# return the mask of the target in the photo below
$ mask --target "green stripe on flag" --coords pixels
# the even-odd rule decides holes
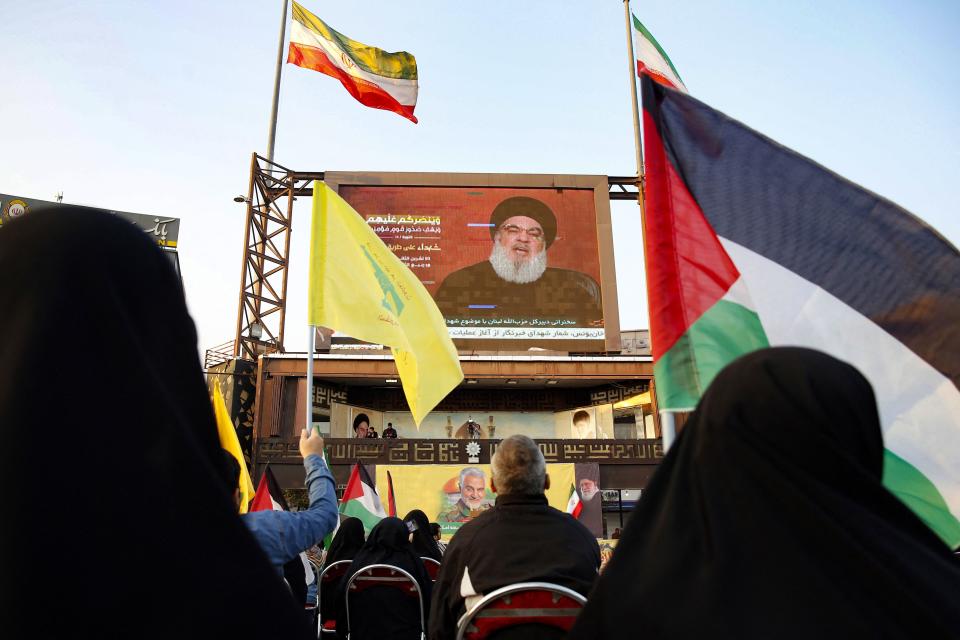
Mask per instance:
[[[671,348],[654,363],[657,397],[660,410],[687,411],[694,409],[700,398],[719,371],[739,356],[769,345],[757,313],[737,303],[721,299],[690,326]]]
[[[670,67],[673,72],[680,81],[684,82],[674,66],[671,60],[659,43],[637,18],[636,16],[631,13],[631,15],[635,29],[641,33],[645,39],[646,39],[653,45]]]
[[[902,501],[942,539],[953,549],[960,547],[960,522],[950,511],[945,500],[934,484],[917,469],[908,462],[889,450],[885,450],[884,455],[883,484]]]
[[[367,534],[380,522],[381,517],[373,513],[363,506],[360,500],[350,500],[342,504],[340,512],[346,516],[358,518],[362,523]]]

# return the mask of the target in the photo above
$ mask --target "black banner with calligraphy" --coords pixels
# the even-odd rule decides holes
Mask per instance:
[[[332,465],[352,464],[358,460],[371,464],[488,464],[500,440],[479,440],[475,441],[436,439],[331,439],[326,440],[328,462]],[[664,455],[661,440],[596,440],[542,439],[537,441],[547,463],[575,463],[594,462],[602,464],[659,464]],[[301,460],[298,447],[299,441],[283,441],[275,439],[262,439],[256,443],[256,464],[299,464]],[[466,446],[472,442],[479,444],[480,449],[476,456],[471,455]]]

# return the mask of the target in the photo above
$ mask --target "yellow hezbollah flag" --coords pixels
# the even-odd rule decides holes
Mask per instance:
[[[219,384],[214,383],[213,404],[221,447],[232,455],[238,462],[241,470],[239,484],[241,496],[240,513],[246,513],[250,502],[255,494],[255,490],[243,457],[236,431],[231,421]]]
[[[314,181],[308,312],[308,324],[336,329],[358,339],[391,347],[409,407],[418,427],[423,419],[463,378],[458,356],[441,314],[431,296],[417,278],[386,246],[357,212],[322,181]]]

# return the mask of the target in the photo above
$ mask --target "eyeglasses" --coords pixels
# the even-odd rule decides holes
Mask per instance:
[[[539,227],[527,228],[520,227],[512,224],[502,225],[501,230],[510,236],[519,236],[522,232],[526,232],[527,236],[538,241],[543,239],[544,233],[543,229]]]

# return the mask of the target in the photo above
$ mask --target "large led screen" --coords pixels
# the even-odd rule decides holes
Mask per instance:
[[[384,180],[364,180],[362,175],[351,174],[351,178],[332,186],[358,211],[381,239],[417,274],[437,303],[459,348],[523,351],[532,347],[555,350],[608,351],[610,339],[617,337],[616,305],[606,180],[599,195],[594,185],[565,187],[507,186],[491,184],[490,176],[480,184],[469,184],[468,176],[428,174],[386,174],[425,184],[384,184]],[[564,182],[551,175],[550,185]],[[429,184],[455,181],[460,178],[461,184]],[[328,174],[328,182],[335,178],[342,174]]]

